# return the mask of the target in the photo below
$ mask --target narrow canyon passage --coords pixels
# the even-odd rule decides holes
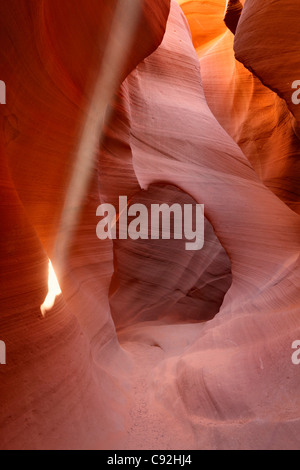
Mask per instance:
[[[191,448],[243,448],[250,438],[256,448],[263,448],[278,440],[281,446],[288,429],[296,430],[299,423],[291,410],[298,405],[290,387],[299,383],[298,371],[288,363],[289,347],[299,327],[298,315],[299,311],[299,217],[262,185],[240,150],[222,130],[206,106],[197,68],[197,61],[183,15],[177,5],[173,3],[163,44],[131,74],[124,83],[116,105],[118,116],[109,132],[109,140],[104,146],[100,168],[100,187],[106,201],[110,198],[101,182],[101,176],[110,174],[116,146],[113,136],[128,150],[126,164],[127,180],[115,174],[118,192],[134,193],[139,184],[146,191],[135,197],[138,202],[145,201],[148,185],[164,181],[183,189],[199,202],[204,202],[211,222],[227,249],[233,271],[233,285],[229,282],[223,293],[226,297],[216,318],[206,323],[188,323],[189,305],[184,305],[180,315],[180,303],[171,307],[169,298],[166,306],[158,297],[162,276],[158,277],[156,286],[151,273],[159,273],[159,255],[163,256],[163,248],[157,248],[154,255],[147,243],[142,245],[143,255],[131,241],[118,247],[115,253],[125,264],[118,267],[121,285],[111,299],[111,304],[122,327],[119,337],[134,355],[137,369],[134,390],[128,445],[138,438],[140,446],[155,448],[158,434],[170,416],[178,417],[170,427],[173,437],[162,431],[161,446],[180,446],[176,436],[185,436]],[[175,257],[167,245],[164,249],[170,251],[165,258],[183,264],[184,254],[178,250]],[[171,86],[167,80],[172,72],[181,78]],[[207,127],[215,135],[213,139],[207,140]],[[198,318],[201,322],[201,301],[197,305]],[[156,316],[164,318],[161,323],[149,320]],[[170,325],[173,313],[177,316],[177,324]],[[196,267],[203,266],[203,259],[198,257]],[[226,262],[224,257],[223,282],[226,278]],[[230,273],[230,262],[227,257],[227,277]],[[181,279],[178,285],[183,289],[185,278]],[[279,408],[282,422],[277,421]],[[297,440],[295,430],[293,436],[295,446]],[[290,309],[291,296],[295,307]],[[116,128],[121,123],[122,133]],[[185,312],[187,324],[183,325]],[[172,286],[174,297],[176,284]]]
[[[274,15],[274,2],[267,0],[261,9],[256,1],[143,0],[129,34],[116,12],[123,2],[99,0],[73,0],[73,7],[60,0],[11,0],[11,5],[0,6],[3,76],[8,90],[6,104],[0,106],[0,206],[1,228],[0,251],[0,338],[6,345],[6,364],[0,366],[0,448],[5,449],[50,449],[147,450],[298,449],[300,424],[300,366],[292,360],[293,344],[300,338],[300,218],[299,213],[300,145],[298,137],[299,110],[289,97],[287,85],[300,78],[288,21],[294,26],[294,42],[300,45],[294,18],[300,18],[296,0],[286,0],[280,15]],[[201,241],[202,233],[196,210],[203,204],[204,244],[201,249],[187,250],[188,231],[178,238],[175,213],[170,219],[170,236],[164,239],[164,227],[151,239],[153,224],[140,224],[139,238],[98,239],[99,204],[117,208],[109,230],[120,229],[125,209],[129,213],[135,204],[150,214],[153,206],[177,207],[183,219],[191,207],[191,226]],[[286,43],[286,63],[275,64],[274,26],[281,41]],[[256,51],[265,41],[268,53],[265,66]],[[131,212],[126,223],[126,232],[134,218]],[[127,198],[125,207],[119,208],[120,197]]]

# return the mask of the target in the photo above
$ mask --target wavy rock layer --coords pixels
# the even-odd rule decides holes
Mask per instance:
[[[230,30],[234,35],[235,33],[242,13],[243,7],[242,3],[238,0],[230,0],[227,2],[227,6],[225,15],[224,20],[226,25]]]
[[[0,144],[1,187],[0,302],[1,308],[0,333],[7,346],[7,365],[0,368],[0,393],[1,401],[0,418],[1,448],[35,449],[94,448],[108,447],[112,436],[124,431],[127,378],[124,369],[129,362],[120,349],[109,309],[108,292],[113,269],[112,243],[99,244],[95,235],[96,209],[99,203],[96,173],[83,205],[77,231],[70,246],[64,275],[60,279],[63,296],[59,298],[53,310],[43,319],[39,310],[47,292],[48,261],[59,227],[59,220],[85,117],[96,71],[100,69],[110,30],[116,2],[96,1],[85,2],[27,1],[2,2],[0,9],[1,53],[1,78],[7,85],[7,105],[0,108],[1,117]],[[145,1],[133,49],[125,52],[125,65],[118,78],[118,84],[145,57],[155,50],[162,39],[169,11],[169,0],[155,2]],[[106,351],[108,345],[110,360],[107,368]]]
[[[268,0],[262,3],[257,0],[246,0],[242,16],[239,24],[235,41],[235,49],[237,57],[245,66],[256,74],[266,85],[279,94],[287,103],[299,126],[300,112],[299,106],[293,104],[292,99],[293,90],[292,85],[295,80],[299,80],[300,68],[297,56],[300,45],[300,26],[299,21],[300,13],[299,4],[294,0],[288,0],[279,6],[276,1]]]
[[[118,330],[123,327],[140,322],[160,320],[166,323],[182,323],[208,321],[214,317],[219,311],[225,295],[231,285],[232,279],[229,258],[217,239],[209,222],[205,220],[205,245],[203,249],[198,251],[186,251],[186,244],[188,240],[184,237],[180,240],[174,239],[174,228],[171,224],[171,240],[163,240],[160,229],[160,240],[151,240],[151,219],[146,235],[149,240],[119,240],[114,243],[115,253],[115,274],[112,280],[110,301],[114,320]],[[133,204],[142,204],[147,207],[150,218],[152,204],[167,204],[171,207],[174,203],[179,205],[184,213],[184,204],[194,205],[193,225],[201,223],[195,216],[195,201],[189,196],[173,186],[161,184],[150,186],[147,191],[142,191],[134,195],[130,202],[129,207]],[[179,230],[177,235],[182,235]]]
[[[291,361],[291,343],[299,337],[300,217],[286,203],[297,209],[298,195],[291,196],[290,183],[277,192],[270,176],[274,170],[280,189],[284,186],[279,163],[275,165],[270,148],[281,142],[290,144],[281,161],[285,172],[291,155],[297,147],[288,123],[286,104],[233,60],[232,39],[222,20],[226,6],[219,0],[207,5],[214,21],[199,34],[196,54],[186,18],[174,0],[169,14],[169,1],[145,1],[135,49],[126,52],[126,63],[117,83],[123,82],[109,110],[97,162],[80,213],[77,230],[68,249],[65,269],[60,278],[62,295],[44,319],[39,310],[47,291],[47,266],[59,227],[59,220],[91,91],[90,83],[101,64],[111,25],[114,2],[73,0],[72,9],[67,2],[14,0],[1,6],[0,24],[4,78],[9,85],[7,107],[1,108],[0,159],[0,214],[1,218],[0,269],[1,340],[6,341],[8,365],[0,368],[0,417],[1,449],[40,449],[228,449],[299,448],[300,421],[299,372]],[[96,238],[96,209],[100,202],[117,203],[120,195],[127,195],[132,202],[175,201],[205,204],[207,238],[204,250],[190,255],[176,239],[165,244],[100,241]],[[258,122],[250,125],[251,119],[260,109],[271,140],[261,134],[257,142]],[[209,87],[209,75],[221,88],[216,96]],[[272,121],[269,111],[270,102],[279,106]],[[195,3],[202,5],[206,2],[182,2],[193,14]],[[270,179],[269,189],[262,183]],[[261,102],[254,97],[261,92]]]
[[[210,34],[205,37],[197,50],[201,63],[201,73],[206,98],[210,108],[221,125],[238,144],[251,163],[261,179],[274,193],[294,210],[299,213],[300,209],[299,204],[300,191],[299,187],[300,169],[299,161],[300,143],[295,131],[295,126],[287,105],[276,93],[272,91],[235,59],[233,48],[234,36],[229,32],[225,32],[220,36],[218,31],[213,40]],[[193,15],[193,21],[190,20],[189,10],[184,3],[183,9],[189,21],[193,37],[197,38],[199,25],[204,21],[204,17],[200,10]],[[219,12],[219,2],[213,2],[215,14]],[[222,18],[219,14],[218,19],[219,28],[222,28]],[[199,1],[189,2],[198,5]],[[232,5],[229,1],[228,8]]]
[[[192,46],[189,32],[179,8],[173,1],[165,39],[159,49],[136,68],[123,85],[131,110],[131,155],[138,182],[145,190],[153,183],[164,181],[174,184],[206,206],[206,213],[231,260],[233,283],[217,316],[210,323],[194,325],[177,325],[173,328],[153,322],[140,322],[122,329],[118,337],[125,348],[137,357],[135,393],[130,414],[132,418],[128,446],[154,447],[159,443],[161,447],[177,445],[191,448],[296,448],[299,444],[297,433],[299,429],[299,401],[297,397],[299,375],[290,358],[291,345],[299,329],[299,239],[299,217],[264,186],[236,143],[229,137],[208,108],[203,90],[198,59]],[[176,418],[170,435],[166,436],[166,429],[170,424],[170,415]]]

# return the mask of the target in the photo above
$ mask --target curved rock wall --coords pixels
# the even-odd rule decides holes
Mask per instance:
[[[4,449],[299,449],[299,369],[291,362],[292,343],[300,337],[300,241],[297,112],[287,96],[287,67],[295,67],[292,31],[296,34],[297,1],[287,0],[280,15],[274,12],[275,2],[267,1],[258,9],[255,0],[240,2],[200,1],[144,1],[132,48],[124,50],[124,65],[119,72],[114,98],[109,106],[86,192],[78,210],[77,226],[69,239],[63,271],[58,272],[62,294],[43,318],[40,308],[47,294],[48,259],[53,257],[63,209],[95,77],[102,64],[112,25],[116,2],[97,1],[13,0],[0,5],[1,68],[7,88],[7,105],[0,106],[0,205],[1,227],[0,252],[0,337],[7,345],[7,364],[0,367],[0,448]],[[96,236],[96,208],[101,202],[117,205],[119,196],[127,196],[130,203],[205,204],[205,248],[198,252],[186,252],[183,240],[98,240]],[[282,39],[274,47],[285,47],[287,62],[279,69],[273,58],[273,29]],[[260,61],[263,41],[269,46],[270,63]],[[290,28],[283,26],[293,16]]]

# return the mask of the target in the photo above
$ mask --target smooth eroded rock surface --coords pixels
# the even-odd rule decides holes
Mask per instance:
[[[9,449],[298,449],[300,425],[299,368],[291,363],[292,343],[300,337],[300,288],[299,144],[290,110],[299,119],[287,96],[292,71],[297,72],[297,1],[286,0],[277,11],[277,2],[265,1],[263,6],[254,0],[246,0],[236,31],[235,47],[238,58],[248,69],[234,59],[234,37],[225,24],[226,1],[201,1],[145,1],[133,45],[124,52],[124,67],[119,73],[113,101],[109,105],[90,180],[78,212],[77,226],[66,249],[64,271],[58,276],[62,293],[44,318],[39,310],[47,294],[48,266],[60,227],[60,219],[92,92],[91,84],[101,66],[112,25],[115,1],[103,1],[11,0],[0,5],[1,79],[7,83],[7,105],[0,107],[0,206],[1,228],[0,251],[0,337],[7,345],[7,366],[0,366],[0,447]],[[185,240],[98,240],[96,236],[96,210],[100,203],[118,204],[119,196],[127,196],[130,203],[205,204],[205,247],[196,253],[185,250]],[[285,50],[286,66],[276,62]],[[266,43],[268,59],[260,50]],[[229,10],[238,2],[227,2]]]

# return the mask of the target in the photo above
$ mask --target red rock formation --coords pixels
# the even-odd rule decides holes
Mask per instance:
[[[60,214],[65,195],[65,189],[73,164],[74,155],[81,133],[89,98],[103,58],[112,21],[116,0],[106,1],[91,0],[84,6],[83,1],[66,2],[46,0],[41,1],[33,0],[15,0],[1,4],[1,41],[3,45],[1,52],[1,78],[7,85],[7,105],[2,111],[6,119],[5,132],[5,140],[9,143],[13,136],[20,135],[5,149],[14,181],[21,198],[41,239],[50,247],[56,234]],[[144,13],[141,17],[139,29],[136,33],[133,47],[125,61],[124,68],[120,73],[119,82],[145,57],[155,50],[162,38],[168,12],[169,0],[161,0],[157,2],[146,0],[143,4]],[[28,167],[33,167],[32,171],[28,172]],[[69,23],[66,29],[66,17]],[[52,162],[49,168],[48,159]]]
[[[299,444],[297,436],[299,407],[296,390],[299,385],[299,373],[290,362],[290,348],[294,337],[299,331],[299,217],[264,186],[238,147],[213,117],[205,101],[197,58],[191,46],[189,32],[177,7],[173,2],[166,35],[160,48],[135,70],[126,81],[131,108],[136,110],[131,116],[131,151],[136,174],[142,189],[157,181],[167,181],[176,185],[206,205],[206,213],[231,260],[233,275],[233,284],[217,317],[207,324],[189,327],[177,325],[170,338],[157,326],[135,325],[122,331],[121,341],[158,344],[163,351],[160,355],[165,359],[156,369],[155,377],[147,380],[149,401],[159,403],[159,410],[145,412],[144,423],[139,423],[135,437],[142,446],[142,439],[156,421],[168,411],[178,419],[172,442],[178,443],[175,436],[186,435],[181,445],[189,447],[193,435],[193,448],[296,448]],[[140,358],[145,352],[145,346],[129,345]],[[187,336],[190,347],[181,339]]]
[[[233,60],[233,37],[224,24],[225,1],[215,0],[208,7],[213,22],[204,19],[204,27],[193,39],[202,63],[200,67],[184,13],[173,0],[164,37],[169,1],[145,2],[135,43],[118,78],[118,85],[124,80],[109,110],[100,146],[98,164],[93,166],[91,181],[80,208],[80,216],[65,257],[64,270],[59,277],[62,294],[43,319],[39,309],[47,293],[47,267],[59,228],[60,218],[94,81],[107,44],[115,2],[94,0],[69,2],[13,0],[0,6],[1,56],[5,81],[8,85],[7,106],[0,108],[3,124],[0,136],[0,205],[1,227],[0,256],[0,337],[7,345],[7,366],[0,366],[0,431],[2,449],[145,449],[277,449],[299,448],[299,372],[291,360],[291,344],[299,338],[300,218],[285,202],[297,210],[300,194],[291,195],[299,177],[289,169],[289,161],[298,149],[285,103]],[[115,203],[120,195],[126,195],[134,201],[189,202],[204,204],[207,218],[206,244],[203,252],[188,254],[179,241],[137,243],[100,241],[96,238],[96,209],[100,202]],[[197,27],[197,16],[205,2],[183,2]],[[248,24],[242,13],[236,35]],[[285,189],[280,168],[288,175]],[[278,145],[284,148],[281,168]],[[278,107],[274,115],[270,113],[270,102]]]
[[[188,252],[185,248],[186,239],[178,240],[174,239],[174,229],[171,234],[171,240],[159,240],[151,240],[151,222],[148,229],[149,240],[118,240],[114,242],[115,260],[115,273],[112,280],[110,300],[113,318],[118,330],[123,329],[129,325],[150,321],[160,321],[164,323],[197,323],[210,320],[218,313],[232,281],[230,269],[230,262],[227,255],[215,236],[211,225],[206,219],[205,228],[205,244],[202,250]],[[196,205],[192,198],[175,187],[169,185],[161,184],[152,186],[146,191],[137,192],[131,200],[130,205],[138,203],[147,207],[150,214],[152,204],[179,204],[184,212],[184,204]]]
[[[40,307],[47,294],[48,260],[58,228],[58,223],[77,146],[95,72],[99,69],[109,34],[115,2],[97,1],[84,2],[18,1],[1,4],[0,24],[1,38],[1,77],[7,85],[7,106],[1,106],[1,192],[1,271],[0,294],[1,314],[0,333],[7,346],[7,365],[1,367],[0,398],[1,448],[99,448],[108,446],[112,435],[116,436],[122,431],[126,411],[121,390],[126,387],[123,371],[113,372],[114,364],[122,353],[116,339],[115,330],[109,311],[108,292],[112,271],[112,248],[110,243],[100,245],[95,235],[97,198],[97,185],[92,185],[87,195],[78,230],[73,239],[64,276],[60,279],[63,295],[44,320],[41,316]],[[145,1],[133,49],[127,53],[125,69],[118,78],[119,83],[134,66],[157,47],[162,39],[168,13],[169,0],[156,2]],[[111,363],[106,372],[105,347],[110,344]],[[97,359],[101,349],[101,365]]]
[[[227,5],[227,7],[224,19],[226,25],[230,30],[233,34],[235,34],[243,8],[243,6],[240,0],[228,0]]]
[[[299,124],[300,114],[299,106],[295,105],[292,101],[293,90],[292,85],[294,81],[299,80],[300,70],[299,62],[297,59],[297,52],[300,46],[300,30],[299,19],[300,11],[298,2],[294,0],[287,0],[281,5],[279,11],[277,3],[269,0],[262,3],[257,0],[246,0],[243,13],[240,21],[235,42],[235,49],[237,57],[246,67],[252,71],[262,80],[265,85],[269,87],[277,93],[286,101],[291,111]],[[264,28],[255,26],[264,24]]]
[[[210,108],[222,126],[239,145],[265,184],[295,211],[299,212],[299,179],[300,175],[298,154],[300,150],[299,140],[295,132],[295,125],[285,102],[267,87],[256,77],[235,60],[233,48],[234,37],[229,31],[220,36],[218,31],[213,38],[208,34],[197,48],[201,63],[201,74],[206,98]],[[205,18],[200,9],[194,13],[193,22],[189,21],[193,37],[198,38],[197,25],[202,24]],[[219,2],[215,1],[212,7],[218,18],[219,32],[223,23]],[[183,9],[189,20],[189,10],[186,5],[194,4],[199,5],[201,1],[195,1],[183,5]]]

